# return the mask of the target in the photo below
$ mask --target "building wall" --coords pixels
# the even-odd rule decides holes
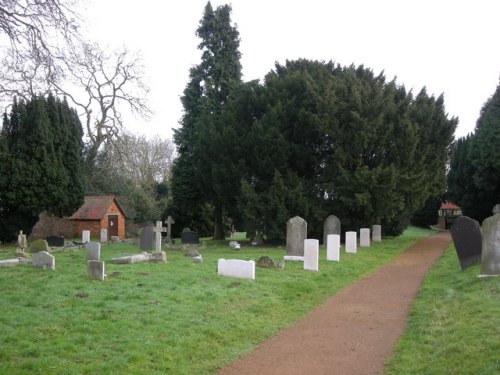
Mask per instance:
[[[74,220],[74,225],[75,237],[80,239],[81,240],[83,230],[90,230],[90,234],[92,238],[100,239],[100,233],[101,225],[99,220]]]
[[[114,201],[113,202],[110,206],[106,214],[101,221],[101,228],[103,228],[107,229],[108,227],[108,216],[111,215],[117,215],[118,217],[118,236],[121,240],[125,238],[125,218],[118,207]]]

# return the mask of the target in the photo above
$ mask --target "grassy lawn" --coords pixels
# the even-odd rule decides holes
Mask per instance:
[[[394,355],[386,362],[388,375],[412,374],[439,375],[445,374],[462,375],[478,374],[485,375],[500,374],[500,278],[478,278],[479,265],[473,266],[462,272],[454,249],[451,245],[444,256],[430,271],[425,280],[411,311],[408,329],[399,341]]]
[[[127,265],[106,264],[107,280],[103,282],[90,280],[86,278],[85,250],[55,253],[56,271],[34,269],[29,264],[0,268],[0,374],[210,374],[251,350],[260,342],[298,319],[339,289],[394,258],[410,244],[433,232],[410,228],[400,238],[388,239],[367,249],[358,249],[358,254],[341,254],[341,263],[327,262],[325,248],[321,247],[320,272],[304,271],[300,262],[288,262],[283,270],[257,268],[255,281],[221,277],[216,274],[217,258],[257,259],[265,254],[279,260],[285,253],[284,247],[252,247],[243,241],[241,250],[231,250],[227,242],[208,241],[200,251],[203,255],[203,264],[195,264],[179,250],[168,251],[168,264],[143,263]],[[126,253],[139,253],[138,246],[126,244],[115,244],[102,247],[101,259],[106,261]],[[1,247],[0,259],[13,258],[14,248]],[[480,285],[493,285],[491,281],[485,280]],[[478,282],[471,274],[474,284]]]

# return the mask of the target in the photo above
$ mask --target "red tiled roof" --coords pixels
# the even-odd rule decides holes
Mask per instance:
[[[443,204],[442,202],[440,209],[456,210],[460,210],[461,208],[455,204],[451,202],[447,201],[446,200]]]
[[[70,218],[70,220],[99,220],[103,218],[106,214],[109,208],[115,199],[114,196],[85,196],[84,199],[84,203]],[[116,202],[117,205],[122,213],[123,213],[118,203]]]

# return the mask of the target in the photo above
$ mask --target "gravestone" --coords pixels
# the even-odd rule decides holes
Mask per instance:
[[[158,263],[166,263],[167,261],[167,256],[165,251],[154,251],[149,257],[149,262]]]
[[[500,205],[496,205],[493,210],[493,216],[485,219],[482,224],[482,250],[481,263],[480,276],[495,276],[500,275]]]
[[[41,252],[34,253],[32,256],[32,266],[36,268],[48,269],[55,270],[55,258],[50,254],[46,251],[39,251]]]
[[[360,247],[370,247],[370,229],[368,228],[361,228],[360,231]]]
[[[304,242],[304,270],[319,271],[319,240],[315,239],[306,239]]]
[[[199,237],[197,232],[191,231],[186,231],[181,233],[181,243],[184,244],[199,244]]]
[[[340,259],[340,235],[338,234],[329,234],[327,237],[327,260],[332,261],[339,261]]]
[[[87,263],[87,274],[90,279],[93,279],[103,281],[107,276],[105,273],[105,262],[97,260],[88,260]]]
[[[325,219],[323,227],[323,244],[327,244],[327,236],[331,234],[335,234],[340,236],[341,232],[341,224],[340,220],[337,216],[333,215],[330,215]]]
[[[10,259],[0,260],[0,267],[7,266],[12,266],[16,265],[20,263],[20,259],[18,258],[13,258],[15,259]]]
[[[345,252],[348,253],[356,253],[357,251],[357,232],[353,231],[349,231],[347,232],[346,233],[346,243]]]
[[[171,225],[174,224],[175,224],[175,220],[170,216],[168,216],[166,221],[167,227],[167,231],[166,242],[167,244],[171,244],[172,242],[172,236]]]
[[[64,236],[50,236],[45,238],[48,244],[48,246],[53,247],[64,247],[65,243],[65,241]]]
[[[32,253],[40,252],[42,251],[49,252],[50,250],[49,246],[46,240],[40,239],[39,239],[31,242],[30,248]]]
[[[111,259],[111,263],[116,264],[130,264],[144,262],[149,262],[150,256],[150,254],[146,253],[140,253],[142,254],[137,254],[127,255],[119,257],[113,258]]]
[[[155,243],[155,251],[158,253],[162,251],[161,248],[161,243],[162,237],[161,233],[167,231],[167,229],[166,227],[162,227],[162,221],[156,221],[156,227],[154,228],[155,236],[156,236]]]
[[[27,248],[27,239],[25,233],[24,235],[22,230],[21,230],[18,236],[18,248],[22,251]]]
[[[101,244],[96,242],[88,242],[84,245],[87,251],[87,258],[86,256],[87,261],[92,260],[98,261],[100,258]]]
[[[372,241],[375,242],[382,242],[382,226],[378,224],[372,226]]]
[[[481,260],[482,244],[481,228],[478,222],[466,216],[461,216],[456,219],[450,230],[453,241],[462,270]]]
[[[307,236],[307,222],[303,219],[298,216],[292,218],[287,222],[286,241],[286,255],[297,256],[304,256],[304,241]]]
[[[224,276],[242,278],[255,280],[255,260],[248,261],[233,259],[227,259],[229,260],[222,259],[218,259],[218,275]]]
[[[102,243],[106,243],[108,240],[108,232],[106,228],[102,228],[100,231],[100,242]]]
[[[88,230],[83,230],[82,233],[82,243],[85,243],[90,241],[90,231]]]
[[[140,242],[140,250],[153,250],[154,226],[150,225],[146,225],[148,226],[143,227],[141,231]]]

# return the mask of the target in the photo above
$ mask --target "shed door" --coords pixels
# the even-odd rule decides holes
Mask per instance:
[[[108,235],[109,237],[114,236],[118,236],[118,216],[116,215],[109,215],[108,218]]]

